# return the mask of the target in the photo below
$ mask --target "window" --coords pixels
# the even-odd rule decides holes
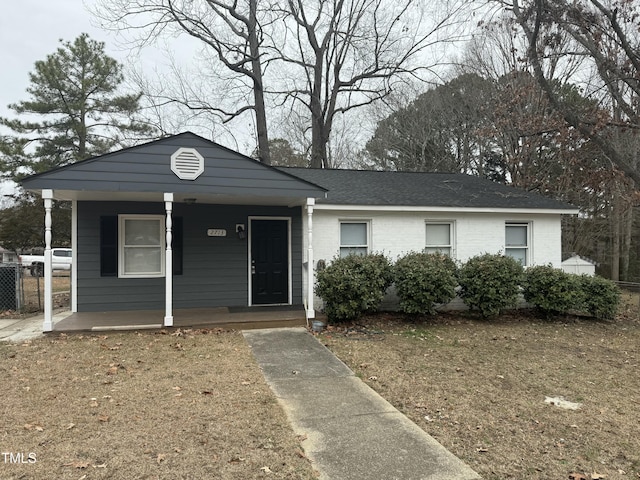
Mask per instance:
[[[529,232],[529,224],[525,223],[507,223],[505,227],[505,255],[512,257],[519,261],[524,266],[528,265]]]
[[[366,255],[368,252],[368,222],[340,222],[340,257],[345,257],[351,254]]]
[[[119,277],[158,277],[164,275],[165,240],[164,216],[154,215],[120,215],[119,220],[119,243],[118,247],[119,261]]]
[[[119,240],[119,225],[118,216],[100,216],[100,275],[104,277],[112,276],[117,278],[119,271]],[[173,275],[183,275],[183,217],[173,217],[172,236],[173,270]],[[164,216],[162,221],[163,235],[166,235],[164,228]]]
[[[438,252],[449,256],[453,256],[453,244],[452,240],[453,236],[453,222],[441,222],[443,223],[428,222],[426,225],[426,242],[425,253],[434,253]]]

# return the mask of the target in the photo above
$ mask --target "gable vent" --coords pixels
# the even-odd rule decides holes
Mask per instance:
[[[204,159],[194,148],[179,148],[171,157],[171,169],[177,177],[183,180],[194,180],[202,174],[204,170]]]

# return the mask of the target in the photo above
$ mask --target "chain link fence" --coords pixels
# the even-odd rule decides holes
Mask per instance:
[[[17,263],[0,263],[0,312],[7,312],[22,311],[24,303],[23,274],[21,265]]]
[[[29,269],[24,269],[20,263],[0,263],[0,316],[11,316],[15,314],[32,313],[44,310],[44,277],[40,275],[32,275]],[[52,280],[53,308],[68,308],[70,304],[70,293],[71,279],[69,271],[54,271]]]

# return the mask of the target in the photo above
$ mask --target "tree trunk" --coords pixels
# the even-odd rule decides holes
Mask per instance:
[[[324,117],[322,109],[321,93],[322,85],[322,76],[323,58],[321,53],[316,50],[316,62],[314,66],[314,77],[311,95],[310,104],[312,135],[312,140],[310,166],[312,168],[324,168],[326,160],[326,143],[323,139],[324,135]]]
[[[611,280],[618,281],[620,280],[620,266],[621,228],[621,224],[620,211],[617,199],[614,199],[614,203],[612,206],[610,226],[611,224]]]
[[[633,207],[629,205],[624,213],[624,225],[623,223],[624,235],[622,240],[621,261],[621,269],[620,276],[622,281],[629,281],[629,276],[630,254],[632,234],[633,216]]]
[[[260,54],[260,48],[257,29],[257,0],[250,0],[249,5],[249,31],[248,33],[253,79],[254,108],[256,120],[256,126],[258,146],[258,156],[260,161],[267,165],[271,164],[269,145],[263,82],[262,68]]]

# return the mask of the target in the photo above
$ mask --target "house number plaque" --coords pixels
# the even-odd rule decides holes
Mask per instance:
[[[207,230],[207,235],[210,237],[224,237],[228,234],[227,233],[226,229],[221,229],[213,228]]]

